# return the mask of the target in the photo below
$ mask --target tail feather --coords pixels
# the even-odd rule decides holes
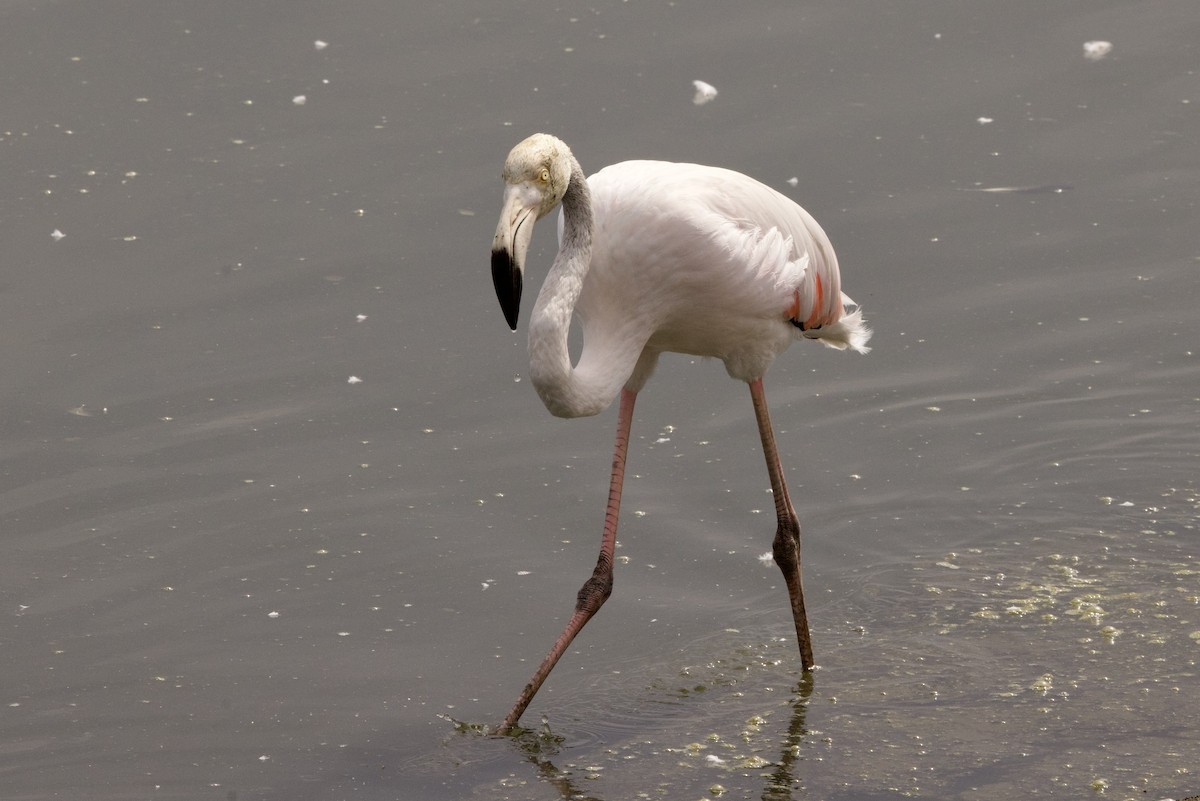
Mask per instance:
[[[867,345],[872,333],[863,318],[861,307],[843,293],[841,297],[844,313],[836,322],[803,331],[802,335],[807,338],[817,340],[826,346],[841,350],[848,348],[860,353],[866,353],[871,350]]]

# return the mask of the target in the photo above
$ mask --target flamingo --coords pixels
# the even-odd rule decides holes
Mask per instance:
[[[841,292],[837,260],[829,239],[813,217],[790,199],[744,174],[716,167],[657,161],[626,161],[606,167],[588,179],[567,144],[554,136],[538,133],[517,144],[508,155],[502,174],[505,185],[503,207],[492,247],[492,271],[495,289],[508,325],[516,331],[525,261],[535,222],[560,204],[559,251],[538,295],[529,323],[530,380],[547,409],[557,417],[573,418],[598,414],[620,397],[609,494],[597,566],[578,593],[574,613],[495,734],[509,734],[567,648],[612,593],[614,555],[625,465],[635,401],[664,351],[720,358],[731,377],[748,383],[774,499],[777,524],[772,551],[787,586],[803,671],[811,671],[814,661],[801,583],[800,525],[788,493],[765,399],[763,377],[776,356],[801,337],[835,348],[866,352],[870,332],[857,305]],[[583,344],[577,363],[572,365],[567,338],[573,314],[582,322]]]

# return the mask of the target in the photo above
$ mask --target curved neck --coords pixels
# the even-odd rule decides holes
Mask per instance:
[[[577,161],[571,156],[571,176],[562,201],[563,226],[560,236],[560,249],[537,298],[530,321],[529,336],[530,372],[532,383],[549,411],[559,417],[576,417],[596,414],[609,406],[628,376],[614,376],[611,369],[590,370],[587,347],[578,369],[572,366],[568,346],[570,323],[591,264],[593,225],[591,194],[586,177]]]

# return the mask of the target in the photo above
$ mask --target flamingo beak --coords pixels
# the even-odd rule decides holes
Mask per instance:
[[[540,194],[530,184],[510,184],[506,188],[502,212],[492,247],[492,273],[495,290],[506,320],[512,330],[516,330],[522,290],[524,261],[528,249],[541,200]]]

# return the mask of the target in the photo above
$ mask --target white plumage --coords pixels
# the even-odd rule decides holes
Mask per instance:
[[[870,334],[857,307],[842,292],[837,259],[828,237],[811,215],[787,197],[740,173],[715,167],[654,161],[628,161],[606,167],[588,179],[567,146],[555,137],[538,133],[515,146],[504,165],[505,202],[493,244],[492,269],[497,294],[510,326],[516,328],[526,254],[534,222],[562,203],[559,225],[560,250],[540,290],[529,324],[530,378],[546,407],[558,417],[594,415],[622,396],[608,513],[597,571],[580,592],[576,613],[498,731],[510,731],[568,644],[612,591],[612,557],[633,401],[651,375],[661,353],[669,351],[722,359],[730,376],[749,383],[775,495],[778,523],[774,552],[787,581],[804,669],[813,666],[799,573],[799,525],[787,496],[762,389],[762,378],[775,358],[798,338],[814,339],[831,347],[866,352]],[[583,323],[583,348],[578,362],[572,365],[567,342],[572,315]]]
[[[591,265],[576,310],[588,331],[621,327],[613,321],[635,309],[644,320],[636,335],[647,335],[643,345],[655,353],[671,351],[723,359],[731,376],[746,381],[762,376],[773,359],[797,338],[806,334],[834,347],[863,349],[868,336],[858,312],[844,315],[836,255],[824,231],[805,210],[781,194],[740,173],[715,167],[654,161],[626,161],[601,170],[589,179],[595,220]],[[815,320],[807,332],[787,322],[798,290],[800,294],[799,320]],[[819,309],[814,288],[818,278],[824,290]]]

